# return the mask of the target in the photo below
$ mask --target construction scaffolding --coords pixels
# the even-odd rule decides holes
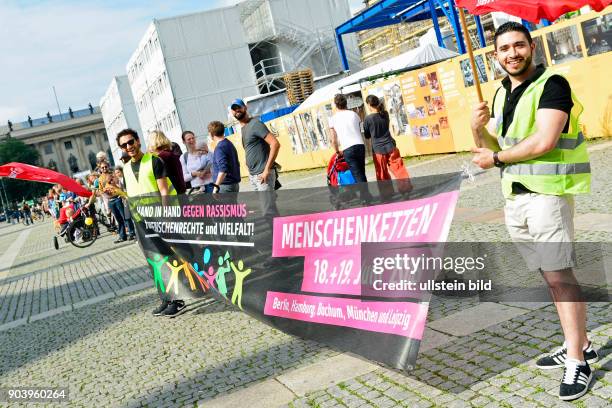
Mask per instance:
[[[412,22],[401,22],[395,25],[366,30],[358,33],[359,45],[362,57],[361,61],[364,67],[371,66],[405,52],[420,45],[420,38],[435,27],[432,19]],[[458,47],[454,38],[452,26],[447,19],[439,18],[438,22],[446,48],[457,51]],[[473,16],[466,13],[468,28],[473,49],[479,49],[481,45],[479,40],[477,24]],[[485,15],[481,20],[487,45],[491,45],[493,28],[493,21],[490,15]],[[368,8],[381,0],[371,0],[365,3]]]
[[[248,42],[257,80],[257,85],[261,93],[268,93],[286,88],[282,77],[287,72],[297,71],[311,66],[317,76],[327,75],[338,72],[340,68],[337,52],[333,27],[324,28],[318,27],[306,27],[289,20],[287,16],[274,15],[273,0],[247,0],[241,3],[241,22]],[[354,52],[348,52],[354,61],[359,61],[361,57]],[[290,6],[297,3],[288,2]]]

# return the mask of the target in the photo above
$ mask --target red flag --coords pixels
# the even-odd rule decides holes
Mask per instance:
[[[537,24],[542,19],[546,19],[552,22],[564,14],[570,12],[577,10],[585,6],[589,6],[599,12],[612,3],[612,0],[517,0],[456,0],[457,7],[466,8],[472,15],[480,15],[492,12],[503,12],[526,20]]]
[[[49,183],[56,183],[62,185],[66,190],[71,191],[80,196],[89,197],[92,193],[88,190],[66,175],[44,168],[22,163],[13,162],[0,166],[0,177],[6,177],[18,179]]]

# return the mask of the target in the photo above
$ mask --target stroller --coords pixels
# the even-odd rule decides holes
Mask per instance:
[[[337,210],[342,208],[342,204],[351,200],[356,197],[355,191],[351,188],[345,188],[344,186],[354,185],[356,182],[351,172],[348,164],[342,156],[338,156],[338,154],[334,153],[329,162],[327,168],[327,184],[330,191],[330,202],[335,209]]]

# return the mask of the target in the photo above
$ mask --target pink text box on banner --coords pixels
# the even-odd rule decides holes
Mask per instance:
[[[268,291],[264,311],[265,315],[323,324],[355,328],[362,330],[399,335],[413,339],[422,340],[428,308],[427,304],[403,302],[371,302],[354,299],[303,295]]]
[[[277,257],[304,257],[304,275],[301,291],[324,293],[355,295],[360,295],[361,253],[361,242],[440,242],[447,238],[459,192],[453,191],[426,198],[395,203],[336,211],[274,218],[273,249],[272,256]]]

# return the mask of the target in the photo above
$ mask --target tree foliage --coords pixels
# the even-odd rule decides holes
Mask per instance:
[[[34,165],[40,165],[40,156],[37,150],[21,141],[14,138],[9,137],[4,140],[0,141],[0,165],[12,162],[17,162]],[[3,177],[2,182],[10,203],[20,202],[25,199],[31,199],[39,197],[45,194],[50,187],[50,184],[4,178]]]

